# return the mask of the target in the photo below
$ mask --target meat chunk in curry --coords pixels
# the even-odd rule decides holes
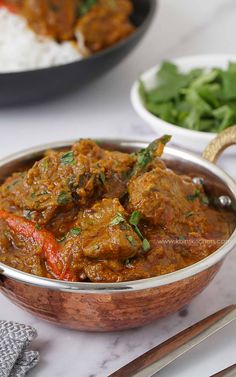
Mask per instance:
[[[145,149],[132,153],[104,149],[91,140],[82,140],[74,144],[70,149],[49,151],[26,170],[15,172],[3,182],[0,188],[0,261],[12,267],[35,275],[62,280],[101,282],[117,282],[148,278],[172,272],[190,265],[208,256],[229,238],[235,228],[236,222],[235,213],[215,207],[207,196],[202,185],[193,183],[189,176],[179,174],[167,168],[161,156],[169,137],[165,136],[153,142]]]

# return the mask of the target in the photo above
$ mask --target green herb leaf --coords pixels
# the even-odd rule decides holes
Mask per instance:
[[[42,229],[40,225],[37,223],[36,222],[35,227],[37,230],[41,230]]]
[[[228,71],[222,71],[221,74],[223,89],[223,96],[225,100],[229,100],[234,99],[236,98],[236,73],[234,70],[230,70]]]
[[[146,106],[147,110],[151,112],[153,114],[170,123],[174,123],[175,121],[175,111],[172,102],[161,103],[157,104],[149,101],[147,101]]]
[[[129,242],[132,246],[136,246],[136,243],[134,238],[132,237],[134,236],[126,235],[126,237]]]
[[[145,239],[144,238],[139,228],[138,229],[138,224],[140,220],[141,216],[140,212],[138,211],[134,211],[131,215],[129,221],[129,222],[132,226],[133,224],[134,230],[141,240]]]
[[[99,176],[99,178],[103,185],[107,184],[106,183],[106,178],[104,172],[101,172]]]
[[[133,224],[134,230],[138,236],[142,241],[142,245],[143,249],[145,252],[149,250],[150,249],[150,245],[149,241],[145,238],[144,237],[141,232],[138,226],[141,216],[140,212],[138,211],[134,211],[131,215],[129,221],[132,226]]]
[[[177,66],[169,62],[164,62],[161,67],[157,75],[157,81],[159,85],[155,88],[151,90],[146,93],[148,100],[155,103],[161,103],[166,102],[175,98],[178,96],[180,90],[188,85],[190,79],[189,79],[188,75],[185,75],[179,72]]]
[[[134,230],[141,240],[145,239],[144,238],[139,228],[137,227],[139,226],[134,226]]]
[[[179,73],[177,65],[173,63],[168,61],[164,61],[161,66],[159,71],[157,73],[157,77],[160,81],[161,83],[165,82],[169,82],[173,80],[172,79],[179,75]]]
[[[149,241],[147,239],[143,239],[142,245],[143,249],[145,252],[149,251],[151,246],[150,245]]]
[[[61,164],[66,165],[74,165],[76,162],[74,156],[74,152],[72,151],[71,151],[64,153],[61,157]]]
[[[122,214],[118,212],[117,213],[116,215],[110,223],[110,225],[115,226],[113,225],[117,225],[121,223],[126,221]]]
[[[204,196],[201,196],[201,202],[205,205],[209,205],[209,202],[210,204],[208,197],[206,195],[202,195]]]
[[[196,193],[187,195],[187,199],[190,201],[194,201],[196,198],[200,196],[201,192],[200,188],[196,188],[195,192]]]
[[[165,145],[171,140],[172,136],[170,135],[166,135],[162,136],[159,140],[161,143],[161,144]]]
[[[234,123],[235,115],[235,113],[233,109],[228,105],[223,105],[225,106],[222,106],[217,109],[213,110],[213,112],[212,112],[214,117],[219,120],[219,130],[223,130],[228,127]]]
[[[141,216],[140,212],[138,211],[134,211],[131,215],[129,221],[131,225],[137,226],[140,220]]]
[[[42,165],[44,170],[46,171],[48,169],[49,165],[48,159],[46,157],[44,160],[43,158]]]
[[[200,75],[194,80],[192,81],[190,86],[193,88],[197,88],[202,87],[203,84],[207,84],[211,83],[216,80],[216,79],[219,75],[219,73],[218,69],[213,69],[208,72],[206,71],[202,71]]]
[[[131,174],[131,175],[135,175],[140,169],[142,171],[156,156],[155,152],[157,151],[160,146],[160,144],[165,145],[170,141],[171,137],[170,135],[164,135],[164,136],[156,140],[149,144],[147,148],[140,150],[137,155],[137,161],[135,165]]]
[[[58,204],[60,205],[64,205],[68,204],[71,200],[71,196],[69,192],[63,191],[58,195],[57,200]]]
[[[79,227],[74,227],[70,229],[70,233],[75,236],[79,235],[81,232],[81,228]]]
[[[193,216],[194,214],[194,212],[192,211],[190,211],[188,212],[184,215],[188,218]]]
[[[78,9],[78,16],[82,17],[83,16],[96,4],[96,0],[82,0],[81,4],[79,4]]]

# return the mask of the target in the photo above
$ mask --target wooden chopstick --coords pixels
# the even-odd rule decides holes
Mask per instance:
[[[183,331],[161,344],[157,346],[140,356],[112,374],[107,377],[150,377],[159,371],[182,355],[206,339],[210,336],[224,327],[231,322],[236,319],[236,305],[232,305],[221,310],[215,313]]]

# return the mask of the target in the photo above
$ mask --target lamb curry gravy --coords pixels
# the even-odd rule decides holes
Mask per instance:
[[[177,174],[166,167],[164,162],[160,159],[165,143],[170,139],[166,136],[149,144],[147,149],[131,154],[115,151],[104,150],[91,140],[82,140],[73,145],[71,149],[66,151],[49,151],[27,171],[13,173],[0,187],[0,262],[20,270],[40,276],[69,281],[115,282],[147,278],[172,272],[197,262],[214,252],[232,233],[236,224],[235,214],[211,206],[202,186],[193,183],[190,177]]]

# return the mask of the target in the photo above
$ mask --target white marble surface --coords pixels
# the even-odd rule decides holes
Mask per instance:
[[[129,102],[129,88],[139,73],[163,59],[189,54],[208,53],[235,53],[235,45],[236,25],[235,21],[236,5],[235,0],[200,0],[196,1],[182,0],[162,0],[155,21],[147,35],[135,52],[114,70],[83,91],[49,103],[22,108],[0,110],[1,157],[27,147],[50,141],[83,137],[100,137],[98,136],[150,139],[154,136],[152,132],[134,113]],[[39,349],[41,356],[41,363],[30,375],[34,377],[105,377],[110,373],[140,354],[223,306],[236,302],[236,256],[235,252],[229,256],[220,273],[207,289],[189,305],[187,315],[183,317],[177,313],[144,328],[119,333],[101,334],[86,334],[53,327],[25,313],[0,296],[0,318],[28,323],[36,327],[39,335],[34,344],[34,349]],[[219,370],[236,362],[236,323],[231,325],[192,351],[158,374],[161,377],[207,377]],[[220,160],[219,162],[236,178],[235,157]]]

